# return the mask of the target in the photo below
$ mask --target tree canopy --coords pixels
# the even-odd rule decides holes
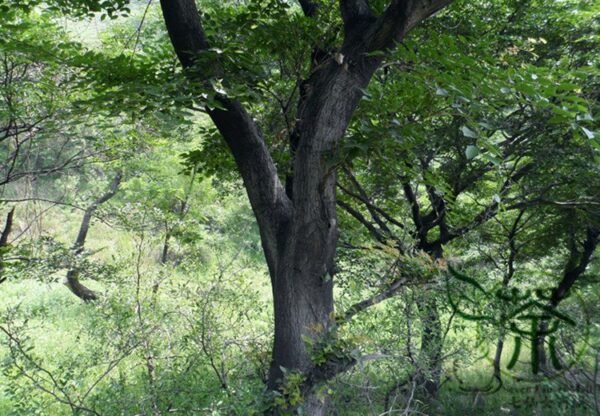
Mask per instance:
[[[598,245],[600,241],[600,141],[597,119],[600,75],[597,52],[600,6],[592,0],[454,0],[246,0],[240,1],[0,0],[0,202],[5,220],[0,239],[0,285],[3,370],[0,413],[15,414],[355,414],[428,414],[528,412],[583,414],[598,412]],[[46,339],[53,330],[65,336],[63,347]],[[527,402],[541,391],[549,397],[544,404]]]

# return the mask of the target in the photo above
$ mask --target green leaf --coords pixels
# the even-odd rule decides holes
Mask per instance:
[[[462,132],[465,137],[472,138],[479,138],[479,134],[475,131],[466,126],[463,126],[461,129]]]
[[[592,131],[584,127],[581,127],[581,128],[589,140],[590,139],[594,139],[595,135],[596,134]]]
[[[465,154],[467,158],[467,159],[471,160],[473,159],[480,153],[478,147],[474,145],[469,145],[466,147]]]
[[[436,90],[436,95],[441,96],[448,96],[449,94],[450,93],[446,90],[440,87],[439,86]]]

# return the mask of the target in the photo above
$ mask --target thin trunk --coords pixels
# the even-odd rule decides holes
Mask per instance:
[[[502,382],[501,367],[501,359],[503,351],[504,343],[504,336],[503,334],[499,336],[497,341],[495,354],[493,364],[494,378],[500,382]]]
[[[8,245],[8,238],[12,230],[13,221],[15,209],[14,206],[7,215],[5,225],[3,230],[0,236],[0,283],[3,283],[6,279],[6,277],[3,277],[4,267],[4,263],[2,258],[4,254],[4,250]]]
[[[168,258],[169,251],[170,245],[171,232],[167,224],[166,228],[162,251],[161,250],[160,262],[162,265],[166,265]]]
[[[513,279],[515,272],[515,262],[520,249],[517,245],[517,235],[520,228],[520,224],[526,210],[521,210],[518,214],[510,229],[507,236],[509,245],[509,255],[507,261],[507,269],[502,282],[502,289],[507,290],[512,279]],[[502,329],[497,341],[495,354],[493,364],[494,378],[502,385],[501,364],[501,359],[503,351],[505,335],[505,330]],[[503,309],[500,320],[503,324],[506,320],[506,313]]]
[[[419,362],[421,368],[417,376],[417,384],[423,387],[424,391],[429,397],[436,398],[441,384],[443,339],[441,322],[436,302],[432,297],[425,299],[419,306],[421,317],[422,326],[421,347],[419,358]]]
[[[80,256],[83,252],[92,217],[97,208],[116,194],[122,178],[121,172],[115,176],[106,193],[92,203],[85,211],[76,240],[71,250],[75,256]],[[92,290],[83,285],[79,280],[80,270],[75,266],[67,272],[65,284],[71,291],[74,294],[86,302],[92,301],[97,299],[98,295]]]
[[[580,251],[575,240],[575,235],[571,235],[570,250],[570,255],[564,270],[562,279],[552,292],[550,299],[547,306],[552,310],[556,310],[561,302],[568,296],[573,286],[585,272],[599,243],[600,235],[600,228],[588,227],[586,231],[586,237],[583,243]],[[545,342],[550,326],[550,321],[551,317],[548,315],[541,319],[537,328],[535,329],[536,334],[532,348],[532,359],[537,361],[534,368],[546,375],[551,371],[548,365]]]
[[[422,327],[421,346],[419,357],[420,370],[417,374],[416,380],[418,385],[423,387],[425,394],[431,398],[436,398],[438,394],[441,383],[442,366],[443,338],[442,326],[437,304],[434,296],[429,293],[425,293],[423,301],[418,303],[418,307],[420,311]],[[443,249],[441,245],[436,244],[432,245],[428,244],[425,236],[420,245],[424,251],[436,260],[443,259]]]

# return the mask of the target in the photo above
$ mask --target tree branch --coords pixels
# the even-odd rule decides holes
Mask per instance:
[[[337,320],[339,326],[340,325],[349,322],[354,316],[363,311],[392,297],[408,283],[408,278],[402,277],[395,280],[385,289],[380,292],[353,305]]]
[[[91,204],[85,211],[81,226],[73,248],[72,248],[75,254],[81,254],[86,238],[92,216],[96,209],[115,195],[118,189],[122,179],[122,173],[118,172],[109,186],[108,190]]]
[[[371,34],[369,36],[367,52],[391,49],[396,43],[401,41],[404,36],[420,22],[450,4],[454,0],[393,0],[382,15],[378,19]]]
[[[367,0],[340,0],[340,9],[346,32],[351,30],[361,21],[374,19],[374,16]]]
[[[553,291],[550,300],[552,307],[556,307],[568,294],[573,285],[584,272],[590,262],[595,250],[599,243],[600,233],[600,229],[596,228],[588,227],[586,231],[586,238],[582,245],[583,250],[579,252],[576,247],[572,247],[568,261],[564,271],[563,278],[557,287]]]
[[[243,179],[252,207],[257,218],[269,267],[273,267],[277,250],[276,245],[278,238],[280,225],[288,221],[291,211],[291,203],[278,177],[275,165],[256,123],[239,102],[219,94],[214,95],[221,108],[209,109],[208,113],[230,149]],[[198,9],[194,0],[161,0],[161,7],[168,32],[173,46],[182,65],[192,79],[199,81],[200,72],[196,62],[199,57],[208,52],[210,46],[205,34]],[[211,64],[218,68],[220,63],[214,58]]]
[[[386,239],[382,232],[379,230],[370,222],[358,211],[351,207],[350,205],[343,201],[337,199],[337,205],[343,209],[365,227],[377,241],[383,244],[386,244]]]
[[[359,199],[363,202],[369,213],[372,219],[378,224],[380,228],[390,236],[393,236],[393,234],[385,222],[380,218],[379,213],[375,206],[371,203],[367,194],[356,178],[348,168],[344,167],[344,171],[352,184],[359,194]],[[341,185],[337,185],[345,192],[348,193]]]
[[[316,13],[318,8],[317,4],[310,0],[299,0],[299,2],[304,13],[306,17],[313,17]]]
[[[475,217],[469,224],[454,230],[450,230],[447,235],[442,244],[446,244],[447,242],[463,235],[494,217],[498,213],[499,201],[495,201],[485,208],[478,214]],[[533,164],[527,164],[518,170],[505,181],[499,193],[501,196],[507,193],[513,184],[517,182],[521,179],[533,168]]]
[[[85,211],[76,240],[72,248],[72,252],[76,256],[80,255],[83,251],[89,228],[92,217],[97,208],[116,194],[122,179],[122,173],[118,172],[106,192],[93,202]],[[71,290],[71,292],[86,302],[98,299],[97,294],[92,290],[88,288],[79,281],[79,269],[76,265],[67,272],[65,285]]]
[[[410,206],[413,221],[416,230],[419,235],[423,231],[423,226],[420,209],[416,196],[409,182],[403,182],[402,185],[404,193]]]

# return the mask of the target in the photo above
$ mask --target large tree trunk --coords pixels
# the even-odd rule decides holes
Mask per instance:
[[[313,364],[306,347],[307,339],[317,340],[328,332],[331,326],[333,315],[333,282],[331,277],[335,239],[316,241],[318,238],[306,239],[297,237],[290,241],[291,250],[283,256],[277,275],[273,282],[274,311],[275,319],[275,338],[273,350],[273,360],[268,383],[274,387],[281,376],[281,367],[292,370],[298,370],[308,375],[313,369]],[[316,255],[315,250],[329,251],[330,254],[323,257]],[[294,246],[298,247],[299,251],[294,252]]]
[[[274,389],[282,385],[282,368],[302,372],[308,380],[304,387],[309,390],[321,371],[313,364],[307,342],[315,348],[328,333],[333,323],[333,288],[334,260],[338,235],[336,211],[336,175],[332,160],[335,154],[335,147],[343,135],[352,113],[360,98],[359,88],[366,85],[367,77],[358,77],[349,73],[333,61],[324,66],[305,82],[306,95],[299,105],[298,118],[295,134],[298,140],[295,150],[293,177],[287,191],[294,204],[291,220],[282,230],[283,237],[278,243],[277,261],[270,265],[274,299],[275,333],[272,364],[269,375],[269,388]],[[312,415],[326,414],[326,405],[310,391],[306,391],[303,407],[306,413]]]
[[[268,386],[270,390],[280,389],[286,382],[284,371],[299,372],[306,377],[310,377],[317,372],[311,354],[310,344],[317,348],[319,341],[330,331],[333,315],[333,283],[327,266],[333,263],[333,255],[335,248],[335,238],[322,240],[318,237],[307,238],[296,235],[289,239],[289,248],[282,257],[279,269],[273,283],[275,330],[271,367],[269,373]],[[302,387],[305,398],[302,407],[307,415],[324,415],[326,410],[326,400],[322,401],[311,392],[312,383],[304,382]],[[332,253],[327,256],[316,256],[316,250]]]
[[[365,1],[340,1],[340,10],[344,24],[344,40],[342,48],[335,55],[323,53],[302,85],[291,146],[294,167],[286,190],[280,181],[275,164],[255,121],[239,101],[220,94],[213,95],[220,107],[206,110],[230,149],[242,178],[260,230],[261,240],[271,279],[274,301],[275,333],[271,368],[269,373],[268,388],[280,391],[287,372],[299,372],[306,380],[303,386],[305,415],[326,415],[326,405],[315,396],[312,385],[331,376],[327,369],[315,367],[306,342],[315,345],[324,340],[333,322],[333,267],[338,234],[336,214],[336,163],[337,149],[359,100],[371,77],[383,59],[380,52],[393,48],[412,27],[447,4],[452,0],[409,1],[391,1],[383,15],[375,16]],[[226,75],[217,58],[203,68],[196,67],[196,59],[209,53],[210,47],[195,0],[161,0],[162,11],[171,41],[182,65],[197,85],[210,85],[210,74]],[[308,0],[299,2],[308,17],[318,13],[318,3]]]

